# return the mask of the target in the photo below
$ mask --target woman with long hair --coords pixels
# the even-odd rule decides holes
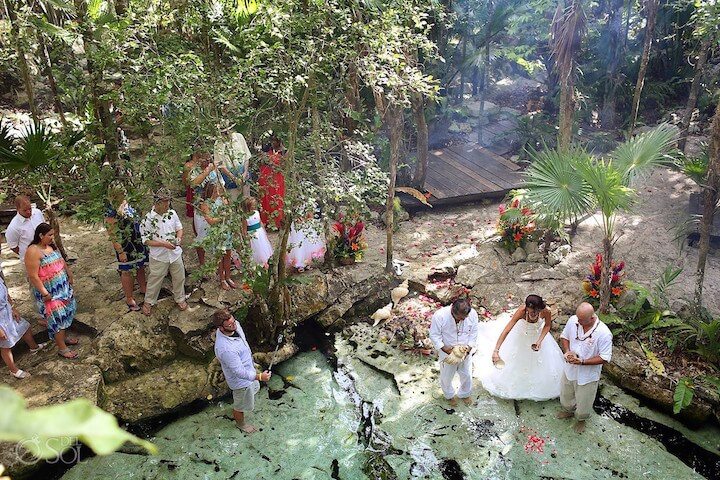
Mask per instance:
[[[229,230],[223,231],[225,227],[222,211],[227,204],[227,199],[222,196],[219,184],[215,183],[208,183],[203,190],[203,201],[199,204],[198,208],[200,212],[209,226],[209,231],[212,239],[216,240],[218,244],[211,247],[214,252],[220,250],[222,253],[219,261],[218,270],[218,276],[220,281],[220,285],[223,290],[229,290],[237,287],[231,277],[231,257],[233,248],[232,235]],[[220,232],[217,236],[214,232]]]
[[[553,337],[549,334],[552,324],[551,313],[544,300],[538,295],[528,295],[523,305],[518,308],[507,323],[502,319],[480,323],[480,338],[497,339],[492,353],[481,345],[476,360],[477,370],[483,386],[491,394],[498,397],[511,399],[548,400],[559,396],[564,363],[562,352]]]
[[[50,339],[54,340],[59,349],[58,354],[64,358],[73,359],[78,357],[77,352],[71,351],[69,347],[78,344],[78,339],[67,337],[66,331],[72,324],[76,311],[76,303],[72,286],[73,282],[73,277],[66,263],[54,244],[54,231],[48,223],[41,223],[37,227],[32,241],[25,254],[25,263],[28,276],[39,313],[48,323],[47,327]]]

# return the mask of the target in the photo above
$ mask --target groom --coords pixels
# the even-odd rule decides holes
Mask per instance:
[[[478,314],[471,306],[469,298],[461,298],[454,301],[452,305],[441,308],[432,317],[429,336],[439,354],[440,372],[440,384],[445,397],[453,407],[458,405],[452,382],[457,372],[460,378],[461,385],[457,395],[467,406],[472,404],[471,394],[472,384],[472,354],[476,346],[478,333]],[[455,365],[448,364],[444,361],[457,345],[470,347],[470,351],[466,356],[463,361]]]
[[[595,314],[594,308],[589,303],[583,302],[576,308],[576,315],[570,317],[560,337],[566,363],[562,380],[560,398],[562,409],[556,416],[562,419],[576,417],[577,422],[574,428],[577,433],[582,433],[585,428],[585,423],[591,414],[598,387],[602,366],[611,360],[612,350],[612,334],[609,329]]]

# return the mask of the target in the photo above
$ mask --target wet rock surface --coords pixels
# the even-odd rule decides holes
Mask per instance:
[[[159,431],[153,440],[162,452],[157,457],[121,454],[89,459],[70,470],[63,479],[126,478],[127,471],[144,478],[268,478],[364,478],[489,479],[563,478],[586,479],[613,478],[642,478],[662,472],[663,478],[702,478],[655,439],[624,424],[605,413],[593,416],[585,433],[577,435],[569,422],[556,419],[557,401],[542,402],[497,400],[475,385],[473,405],[452,408],[443,400],[437,380],[437,367],[434,358],[403,353],[377,339],[377,330],[364,323],[348,327],[335,341],[335,361],[331,362],[318,351],[302,353],[277,367],[273,380],[258,393],[256,410],[247,418],[262,430],[249,436],[236,429],[229,417],[231,405],[225,401],[176,422]],[[650,415],[619,389],[603,387],[602,393],[640,415]],[[717,429],[697,432],[692,440],[700,444],[714,443]],[[660,413],[651,412],[655,421],[674,422]]]

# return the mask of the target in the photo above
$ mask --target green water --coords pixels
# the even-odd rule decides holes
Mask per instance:
[[[177,421],[159,431],[153,440],[161,451],[157,457],[121,453],[90,459],[72,468],[62,479],[69,480],[145,478],[149,479],[368,479],[368,461],[372,459],[386,478],[424,478],[513,479],[546,478],[591,479],[614,478],[702,478],[653,439],[605,416],[594,416],[585,433],[577,436],[569,422],[555,419],[557,402],[518,402],[495,400],[478,387],[476,404],[471,407],[461,406],[451,412],[442,401],[433,360],[408,356],[373,340],[365,326],[355,329],[351,341],[336,340],[339,371],[335,372],[320,352],[305,352],[277,367],[276,371],[291,381],[280,398],[270,400],[267,387],[260,390],[255,411],[247,418],[263,430],[248,436],[237,430],[230,418],[230,403],[222,403]],[[543,440],[542,450],[525,448],[531,434]],[[283,389],[283,382],[275,377],[269,387]],[[452,476],[460,468],[463,476]]]

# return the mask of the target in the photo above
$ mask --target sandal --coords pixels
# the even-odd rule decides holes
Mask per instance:
[[[232,289],[231,288],[228,283],[228,282],[224,280],[220,282],[220,288],[227,291]]]
[[[60,350],[58,351],[58,355],[66,359],[75,359],[78,357],[78,353],[69,349],[70,348],[65,348],[67,349]]]
[[[232,289],[236,289],[237,287],[236,283],[232,280],[231,279],[227,279],[226,282]]]
[[[141,309],[140,305],[139,307],[136,302],[131,303],[127,303],[126,301],[127,308],[128,306],[129,311],[134,312],[140,311]]]
[[[145,303],[143,303],[141,310],[144,315],[149,316],[151,315],[151,308],[152,308],[149,304]]]
[[[11,371],[11,373],[15,378],[20,379],[24,379],[30,376],[30,374],[29,373],[19,369],[17,371],[13,373]]]
[[[79,344],[79,343],[78,339],[74,338],[66,338],[65,343],[67,345],[74,346]]]
[[[48,342],[44,342],[46,343],[39,343],[37,348],[35,349],[30,348],[30,354],[33,355],[38,353],[39,352],[48,345]]]
[[[188,309],[188,305],[187,302],[183,301],[184,302],[180,303],[177,304],[179,309],[182,311],[184,311]]]

